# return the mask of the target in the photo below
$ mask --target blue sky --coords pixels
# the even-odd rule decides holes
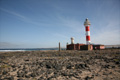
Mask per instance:
[[[71,43],[70,38],[74,36],[75,42],[76,43],[86,43],[85,31],[84,22],[87,17],[90,20],[91,24],[90,28],[91,38],[91,43],[99,44],[112,45],[120,44],[120,0],[0,0],[0,48],[43,48],[54,47],[58,47],[58,43],[61,42],[61,47],[66,47],[66,42]]]

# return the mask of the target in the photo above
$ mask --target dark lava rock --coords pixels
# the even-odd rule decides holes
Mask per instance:
[[[42,70],[37,73],[42,74],[48,71],[42,69]]]
[[[14,77],[12,76],[10,77],[6,77],[2,80],[14,80]],[[1,79],[0,78],[0,80],[1,80]]]
[[[115,66],[110,66],[113,68],[115,68]]]
[[[29,59],[25,59],[27,60],[23,60],[25,61],[29,61]]]
[[[108,75],[108,73],[104,72],[103,71],[103,75]]]
[[[70,76],[68,77],[73,76],[75,76],[73,74],[65,71],[60,74],[64,76]]]
[[[45,80],[43,79],[45,78],[41,77],[37,80]]]
[[[54,70],[47,70],[47,74],[51,74],[53,71]]]
[[[16,68],[13,68],[13,71],[16,71]]]
[[[120,61],[117,61],[114,63],[119,64],[120,64]]]
[[[5,75],[8,73],[8,72],[4,70],[2,74]]]
[[[103,68],[110,68],[110,65],[104,65]]]
[[[61,74],[60,73],[56,71],[55,73],[54,71],[54,76],[51,77],[55,78],[57,77]]]
[[[55,70],[61,70],[62,69],[62,65],[58,64],[54,64],[53,67]]]
[[[31,75],[31,77],[36,77],[36,73],[34,71]]]
[[[58,74],[56,74],[48,78],[46,79],[48,80],[52,80],[52,78],[56,78],[60,75]]]
[[[52,80],[52,77],[48,77],[50,78],[47,78],[47,80]]]
[[[84,68],[84,69],[89,66],[85,65],[87,64],[76,64],[75,67],[75,69],[80,69]]]
[[[12,76],[7,79],[9,80],[14,80],[14,77]]]
[[[90,77],[89,76],[85,77],[85,80],[90,80],[94,77]]]
[[[67,64],[66,67],[68,69],[72,69],[73,65],[71,64]]]
[[[25,76],[25,73],[21,72],[17,72],[17,76],[18,75],[17,77],[23,77]]]
[[[19,80],[24,80],[20,78],[21,79],[16,79]]]
[[[53,66],[49,63],[50,64],[46,64],[46,68],[51,69],[52,67]]]
[[[27,72],[29,71],[24,71],[25,74],[29,73]]]
[[[2,75],[0,75],[0,80],[2,77]]]
[[[40,67],[45,67],[46,66],[46,62],[44,61],[40,63],[39,62]]]
[[[15,65],[10,66],[13,68],[14,68],[17,66]]]
[[[21,68],[21,66],[18,66],[18,68]]]
[[[25,75],[26,78],[30,78],[32,76],[30,75]]]
[[[104,68],[109,68],[109,65],[105,65]]]

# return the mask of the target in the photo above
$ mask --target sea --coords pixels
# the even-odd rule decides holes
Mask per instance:
[[[52,50],[60,50],[57,48],[2,48],[1,50],[0,48],[0,52],[10,52],[23,51],[39,51]],[[65,48],[61,48],[61,50],[65,50]]]

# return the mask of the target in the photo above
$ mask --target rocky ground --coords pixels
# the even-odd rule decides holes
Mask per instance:
[[[54,51],[35,51],[17,52],[1,52],[0,55],[0,80],[120,80],[120,49],[110,49],[108,50],[102,50],[84,51],[60,51],[62,52]]]

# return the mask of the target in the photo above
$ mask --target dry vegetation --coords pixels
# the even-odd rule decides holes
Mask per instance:
[[[120,80],[120,49],[109,49],[107,50],[102,50],[84,51],[60,51],[62,52],[54,51],[35,51],[17,52],[1,52],[0,55],[0,80]]]

